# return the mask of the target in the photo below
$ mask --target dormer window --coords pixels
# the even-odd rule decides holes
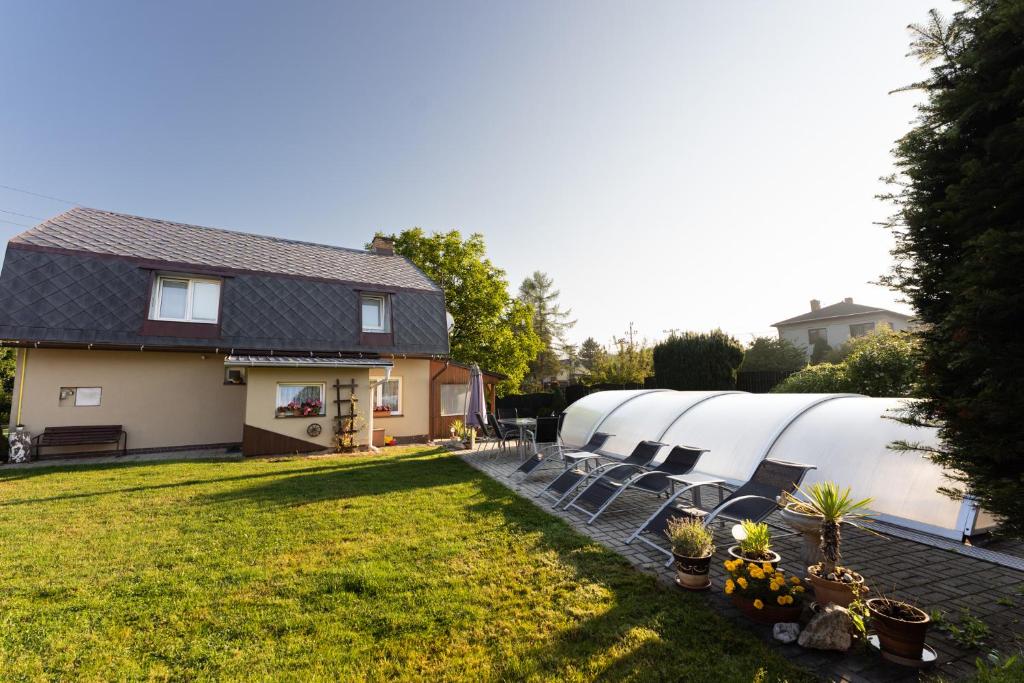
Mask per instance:
[[[221,281],[217,280],[177,276],[161,276],[157,277],[154,284],[149,317],[153,320],[212,324],[217,322],[219,317]]]
[[[384,294],[377,294],[363,293],[361,299],[362,332],[371,333],[387,333],[391,332],[390,307],[389,295]]]

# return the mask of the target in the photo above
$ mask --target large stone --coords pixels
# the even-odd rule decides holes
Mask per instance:
[[[784,643],[791,643],[797,640],[800,633],[800,628],[798,623],[776,623],[773,627],[773,638]]]
[[[852,634],[853,624],[847,609],[834,604],[829,604],[823,608],[813,617],[799,636],[798,642],[802,647],[824,650],[846,651],[852,646]]]

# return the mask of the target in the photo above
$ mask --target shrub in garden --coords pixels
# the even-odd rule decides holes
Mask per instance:
[[[738,368],[738,372],[765,372],[769,371],[782,372],[796,371],[807,365],[807,360],[805,351],[786,339],[767,337],[757,337],[745,351],[742,362]]]
[[[845,366],[840,364],[820,363],[808,367],[791,375],[771,389],[772,393],[838,393],[850,391]]]
[[[737,370],[743,359],[743,348],[737,340],[719,329],[707,333],[687,332],[680,335],[675,333],[655,346],[653,352],[653,366],[658,387],[680,390],[710,390],[735,388]]]

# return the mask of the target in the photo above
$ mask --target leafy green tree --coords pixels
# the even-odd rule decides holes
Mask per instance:
[[[585,381],[589,384],[643,384],[646,378],[653,374],[652,350],[645,339],[638,339],[634,327],[631,322],[629,328],[623,337],[613,337],[613,352],[603,354]]]
[[[852,391],[871,396],[913,396],[920,376],[920,368],[917,357],[918,344],[911,334],[882,329],[852,341],[850,354],[843,363],[848,381]]]
[[[603,346],[591,337],[589,337],[580,345],[579,356],[581,365],[588,371],[593,371],[607,353]]]
[[[733,389],[736,385],[736,372],[743,359],[743,348],[737,340],[721,330],[714,330],[708,333],[688,332],[680,334],[673,333],[665,340],[656,345],[653,352],[654,373],[659,387],[683,390]]]
[[[738,368],[739,372],[769,371],[782,372],[789,372],[799,370],[807,364],[806,352],[788,340],[775,337],[756,337],[744,352],[742,362]]]
[[[464,240],[459,231],[440,232],[427,235],[421,228],[412,228],[392,236],[396,252],[408,258],[443,289],[447,307],[455,322],[450,335],[451,356],[456,360],[467,363],[477,363],[482,368],[506,375],[508,379],[498,385],[501,394],[517,390],[531,362],[541,348],[541,342],[533,327],[533,317],[528,305],[509,296],[509,284],[503,270],[497,267],[487,258],[483,236],[475,232]]]
[[[915,404],[907,420],[938,426],[942,446],[927,455],[950,470],[959,486],[944,491],[954,496],[970,491],[985,509],[1001,517],[1006,532],[1024,536],[1024,382],[1024,277],[1024,95],[1024,3],[1019,0],[968,0],[949,23],[933,10],[926,24],[912,26],[912,54],[931,67],[925,80],[906,87],[926,94],[914,127],[899,141],[894,153],[899,174],[891,178],[893,191],[885,197],[897,208],[890,225],[897,239],[894,267],[885,281],[905,296],[922,324],[919,334],[921,363],[920,393],[925,399]]]
[[[10,421],[10,415],[12,404],[12,398],[16,359],[16,349],[8,347],[0,348],[0,420],[2,424],[6,426]]]
[[[558,302],[560,291],[555,289],[553,279],[542,271],[535,271],[531,276],[525,279],[520,286],[518,298],[531,307],[533,315],[533,326],[543,346],[531,363],[529,373],[523,385],[534,389],[540,387],[545,379],[557,376],[562,367],[560,354],[565,343],[566,332],[577,322],[570,319],[571,309],[563,310]]]
[[[810,366],[789,376],[771,390],[777,393],[821,393],[850,392],[879,397],[908,397],[914,395],[920,374],[920,369],[917,356],[917,342],[911,333],[880,329],[873,333],[849,340],[844,346],[850,350],[847,358],[839,363],[824,362]]]

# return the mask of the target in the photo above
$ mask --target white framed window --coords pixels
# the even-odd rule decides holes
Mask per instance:
[[[214,323],[218,322],[221,282],[217,280],[174,276],[158,276],[154,284],[149,317],[153,320],[183,322]]]
[[[464,416],[468,405],[469,387],[465,384],[442,384],[440,393],[441,405],[441,416]]]
[[[383,381],[374,388],[373,399],[373,411],[389,410],[391,415],[402,415],[402,381],[400,377],[390,377],[390,379]]]
[[[277,383],[276,417],[307,417],[322,416],[326,414],[324,402],[325,384],[321,383]]]
[[[362,328],[363,332],[386,333],[391,331],[389,295],[381,294],[373,294],[363,293],[361,297],[361,306]]]

